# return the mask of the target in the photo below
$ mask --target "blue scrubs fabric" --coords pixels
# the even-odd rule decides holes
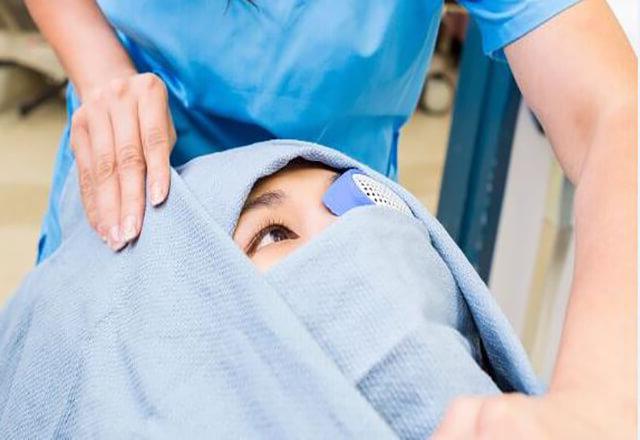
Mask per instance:
[[[178,136],[171,158],[172,164],[177,166],[197,156],[273,138],[289,138],[317,142],[338,150],[393,178],[397,175],[397,143],[400,129],[412,113],[418,98],[434,46],[442,8],[442,1],[392,0],[379,2],[319,0],[311,2],[296,0],[265,1],[261,0],[180,0],[150,1],[100,0],[99,5],[140,72],[154,72],[164,80],[168,88],[171,111]],[[484,33],[486,51],[491,54],[578,0],[466,0],[465,4],[478,20]],[[39,262],[51,254],[60,244],[59,202],[64,181],[73,163],[67,127],[63,136],[55,167],[52,189],[39,247]],[[71,87],[68,96],[69,116],[79,104],[77,96]]]

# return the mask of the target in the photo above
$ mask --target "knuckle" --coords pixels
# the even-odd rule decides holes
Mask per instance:
[[[162,99],[167,99],[168,95],[166,87],[163,80],[155,74],[151,73],[146,73],[141,75],[140,82],[142,92],[162,97]]]
[[[93,186],[93,181],[90,170],[83,168],[79,170],[79,184],[82,195],[83,194],[86,196],[91,195]]]
[[[131,143],[124,145],[118,149],[118,168],[123,170],[140,171],[145,170],[145,162],[140,150],[137,145]]]
[[[96,100],[98,101],[93,101],[86,104],[86,118],[87,122],[86,126],[89,132],[91,131],[92,127],[92,122],[97,121],[104,120],[106,114],[108,114],[109,107],[109,103],[105,100]]]
[[[122,98],[126,93],[128,89],[128,83],[125,79],[120,78],[112,80],[109,84],[109,89],[113,97],[118,98]]]
[[[169,142],[168,138],[164,131],[156,127],[146,130],[144,140],[144,146],[145,150],[149,152],[153,152],[158,150],[166,146]]]
[[[96,169],[95,173],[97,182],[99,184],[107,180],[112,177],[115,171],[115,163],[114,158],[112,153],[103,153],[98,155],[96,162]]]
[[[91,91],[88,96],[88,103],[92,105],[90,106],[96,105],[102,102],[105,98],[105,92],[102,87]]]
[[[139,80],[141,85],[144,89],[151,90],[155,89],[162,86],[162,82],[158,76],[152,73],[145,73],[140,75]]]

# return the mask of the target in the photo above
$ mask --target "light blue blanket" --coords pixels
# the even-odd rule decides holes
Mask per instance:
[[[64,192],[63,244],[56,253],[30,273],[0,317],[0,438],[309,438],[425,438],[434,430],[451,399],[462,394],[490,394],[514,390],[535,394],[539,389],[523,349],[481,280],[437,221],[407,191],[337,152],[316,145],[289,141],[274,141],[198,158],[172,174],[172,188],[167,202],[158,209],[147,208],[142,237],[117,255],[108,250],[85,222],[73,173]],[[391,186],[407,201],[417,218],[376,206],[355,208],[265,274],[259,273],[230,237],[244,200],[257,179],[276,171],[297,156],[341,168],[357,166]]]

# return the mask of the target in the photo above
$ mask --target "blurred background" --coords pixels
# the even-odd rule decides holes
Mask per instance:
[[[571,279],[573,235],[572,218],[573,188],[563,176],[541,127],[523,102],[506,65],[488,59],[481,53],[479,32],[457,4],[447,2],[434,58],[414,115],[402,131],[399,146],[400,182],[418,197],[439,218],[488,284],[523,342],[539,375],[546,379],[551,373],[562,326]],[[40,226],[46,207],[54,159],[66,118],[63,94],[67,79],[53,53],[36,30],[20,0],[0,0],[0,161],[3,165],[0,182],[0,308],[5,303],[28,271],[34,266]],[[638,53],[638,0],[609,0],[611,5]]]

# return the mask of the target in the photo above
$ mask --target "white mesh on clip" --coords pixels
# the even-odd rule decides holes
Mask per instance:
[[[398,195],[385,185],[363,174],[353,174],[352,178],[359,189],[372,201],[379,206],[384,206],[401,212],[407,215],[413,215],[409,207]]]

